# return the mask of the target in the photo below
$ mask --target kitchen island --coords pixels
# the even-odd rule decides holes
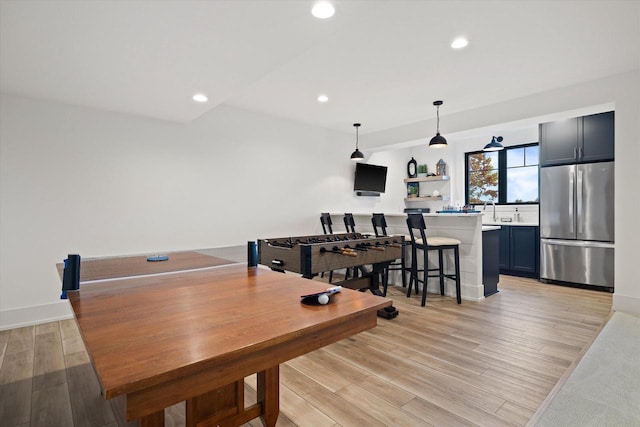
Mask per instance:
[[[485,295],[485,287],[483,281],[483,230],[489,231],[500,229],[496,226],[483,226],[482,221],[483,216],[479,213],[448,213],[444,214],[432,213],[424,213],[424,217],[427,228],[427,236],[438,236],[454,238],[461,242],[460,247],[461,299],[476,301],[484,299]],[[406,222],[407,213],[385,213],[388,234],[408,235],[408,230]],[[373,233],[371,221],[371,213],[353,213],[356,224],[356,231],[363,233]],[[331,213],[335,232],[341,231],[343,213]],[[446,279],[445,284],[445,294],[455,298],[455,282]],[[437,278],[430,278],[428,284],[429,292],[439,293],[439,283]],[[450,272],[453,268],[453,255],[448,253],[445,257],[445,269]],[[390,284],[401,285],[401,278],[399,273],[390,276]],[[410,266],[410,251],[407,249],[407,265]],[[495,284],[491,286],[497,288],[497,277],[494,277]],[[430,259],[430,268],[436,267]],[[497,255],[497,251],[489,251],[492,253]],[[437,260],[437,256],[431,258]],[[421,259],[418,263],[421,267]]]

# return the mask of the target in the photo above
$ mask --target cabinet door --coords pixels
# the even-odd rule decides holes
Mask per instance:
[[[482,257],[483,261],[482,278],[484,286],[484,296],[486,297],[495,293],[498,292],[497,286],[499,279],[499,230],[482,231]]]
[[[604,160],[614,160],[614,112],[607,112],[583,117],[582,143],[579,148],[579,162],[590,162]]]
[[[538,269],[539,246],[538,227],[518,226],[514,226],[510,228],[511,245],[510,248],[510,269],[516,271],[532,273],[537,273]]]
[[[499,268],[502,270],[508,270],[509,268],[510,237],[509,228],[511,227],[502,225],[499,231]]]
[[[578,142],[580,118],[574,118],[553,122],[539,124],[540,162],[541,166],[556,165],[566,164],[575,162],[578,149]]]

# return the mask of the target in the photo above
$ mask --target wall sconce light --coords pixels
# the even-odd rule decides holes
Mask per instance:
[[[443,104],[443,101],[439,100],[432,103],[437,109],[437,132],[435,136],[430,140],[429,145],[430,148],[442,148],[447,147],[447,142],[445,138],[440,135],[439,128],[439,106]]]
[[[353,125],[356,129],[356,147],[355,151],[351,154],[351,160],[358,162],[358,161],[362,161],[364,160],[364,156],[362,152],[358,150],[358,128],[362,125],[359,123],[354,123]]]
[[[504,147],[499,143],[503,141],[503,136],[501,136],[495,137],[497,136],[493,136],[491,142],[484,147],[483,151],[498,151],[504,149]]]

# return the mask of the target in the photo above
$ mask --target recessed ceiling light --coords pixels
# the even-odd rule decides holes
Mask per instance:
[[[192,99],[197,102],[203,103],[208,101],[208,99],[206,95],[200,93],[193,95]]]
[[[318,102],[323,103],[327,102],[329,99],[327,95],[323,94],[322,94],[318,96],[317,99]]]
[[[463,48],[468,45],[468,41],[466,38],[462,37],[458,37],[451,43],[451,47],[454,49],[459,49]]]
[[[321,19],[325,19],[329,18],[335,14],[335,10],[332,4],[326,1],[320,1],[315,4],[312,9],[312,14],[317,18]]]

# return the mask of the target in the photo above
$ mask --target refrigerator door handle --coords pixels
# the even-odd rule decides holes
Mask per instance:
[[[570,233],[574,233],[574,192],[575,185],[574,184],[574,175],[572,172],[569,177],[569,214]]]
[[[583,172],[580,168],[577,171],[577,186],[576,184],[577,194],[576,200],[577,208],[577,233],[581,234],[584,230],[584,221],[583,214],[584,216],[583,207]]]
[[[541,238],[539,242],[543,245],[560,246],[582,247],[601,248],[615,248],[615,244],[611,242],[588,241],[578,240],[571,240],[553,239]]]

